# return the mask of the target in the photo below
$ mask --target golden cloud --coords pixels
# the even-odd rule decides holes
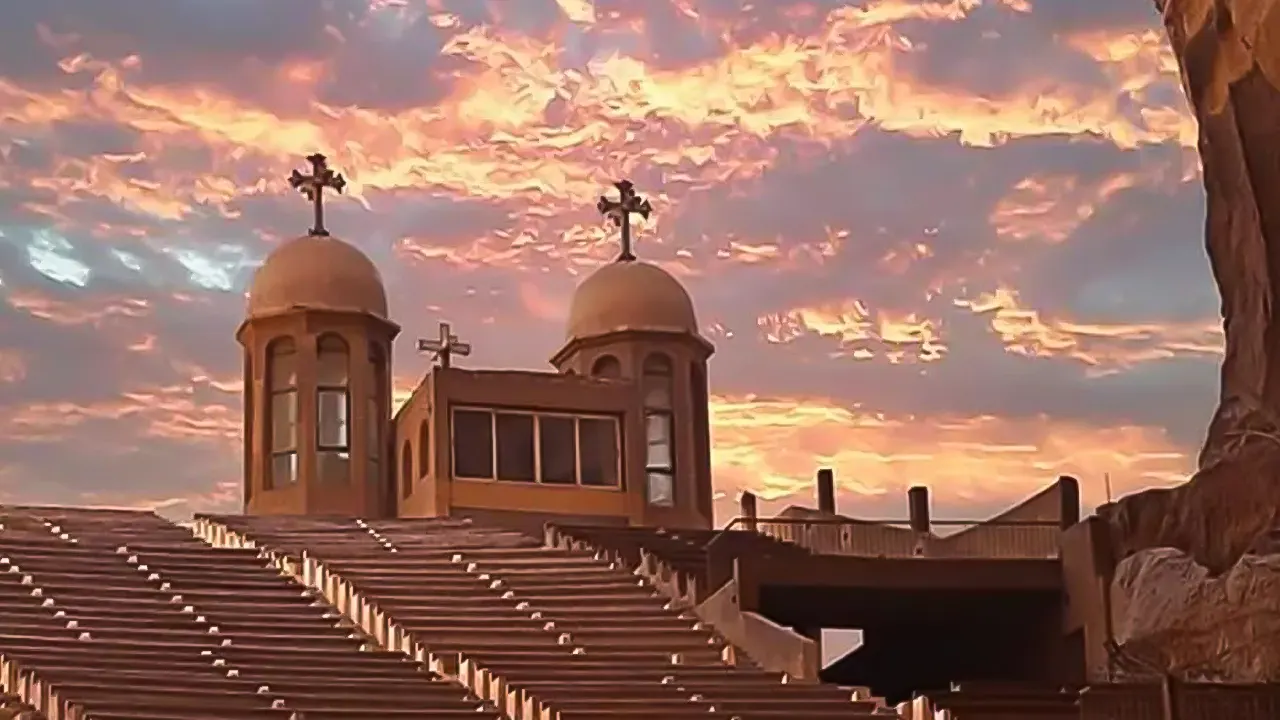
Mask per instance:
[[[1130,368],[1138,364],[1182,355],[1201,356],[1219,356],[1224,349],[1221,322],[1208,320],[1189,323],[1139,323],[1117,324],[1095,323],[1047,318],[1037,311],[1020,306],[1017,291],[1001,287],[996,291],[973,298],[956,300],[955,305],[989,317],[992,330],[997,334],[1008,352],[1030,357],[1065,357],[1089,365],[1093,375],[1106,374]]]
[[[1107,139],[1121,147],[1170,142],[1193,146],[1195,127],[1185,109],[1162,106],[1146,91],[1173,72],[1157,33],[1126,38],[1072,37],[1065,42],[1105,67],[1114,85],[1104,89],[1077,87],[1060,78],[1046,79],[996,97],[932,86],[905,69],[902,59],[923,50],[895,28],[902,21],[954,22],[979,5],[973,0],[937,4],[887,0],[830,12],[814,35],[776,34],[726,49],[720,56],[678,69],[658,69],[641,58],[615,54],[594,58],[581,67],[565,66],[563,49],[556,42],[486,27],[458,28],[442,52],[466,62],[448,95],[436,105],[399,111],[329,106],[312,100],[303,115],[256,105],[208,86],[149,86],[135,79],[149,58],[130,57],[115,63],[77,54],[62,62],[64,72],[91,76],[87,89],[43,91],[0,80],[0,117],[29,136],[50,132],[57,122],[88,120],[113,123],[141,132],[142,152],[129,156],[66,160],[39,185],[58,192],[60,203],[99,197],[157,218],[184,218],[201,205],[226,213],[237,199],[252,194],[284,192],[286,171],[308,152],[325,151],[349,176],[358,201],[371,189],[427,188],[483,199],[532,198],[562,208],[587,203],[614,174],[643,166],[661,168],[674,195],[757,176],[772,164],[777,152],[767,141],[781,135],[828,144],[847,140],[868,125],[916,137],[955,135],[965,144],[991,146],[1016,137],[1088,135]],[[314,63],[270,75],[280,98],[313,91],[321,66]],[[211,167],[182,170],[174,154],[196,146],[213,148]],[[565,16],[584,23],[589,4],[564,0]],[[124,173],[122,166],[143,162],[154,171],[145,181]],[[732,37],[732,20],[697,16]],[[235,182],[247,167],[267,169],[268,177]],[[0,181],[17,182],[12,166],[0,172]],[[1121,101],[1138,103],[1138,112],[1122,111]]]
[[[712,399],[713,463],[717,491],[730,495],[749,489],[770,502],[771,512],[792,501],[808,502],[813,493],[813,477],[818,467],[832,467],[843,491],[868,497],[904,493],[909,485],[929,485],[937,502],[954,507],[982,501],[986,505],[1012,504],[1034,493],[1064,474],[1079,477],[1087,503],[1096,504],[1104,498],[1104,475],[1110,475],[1116,494],[1183,480],[1194,467],[1194,450],[1176,445],[1160,428],[1135,426],[1103,427],[1042,417],[1023,418],[973,417],[895,417],[837,405],[820,398],[767,399],[723,396]]]
[[[881,357],[894,364],[910,361],[931,362],[941,359],[947,350],[940,337],[940,321],[923,319],[912,313],[871,312],[860,300],[847,300],[765,315],[756,320],[767,342],[774,344],[788,344],[806,335],[834,339],[839,347],[831,354],[861,360]]]

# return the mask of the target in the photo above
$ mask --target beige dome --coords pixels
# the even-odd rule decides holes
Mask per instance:
[[[623,330],[657,331],[698,334],[698,326],[692,300],[679,281],[660,267],[641,261],[624,261],[620,260],[601,267],[579,285],[571,302],[566,334],[570,340],[588,338]]]
[[[296,308],[365,312],[383,318],[387,318],[388,308],[386,292],[377,268],[365,254],[353,245],[329,236],[308,235],[288,241],[275,249],[256,272],[250,284],[247,316],[256,317]]]

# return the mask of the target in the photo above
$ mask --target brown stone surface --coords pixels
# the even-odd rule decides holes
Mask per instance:
[[[1168,670],[1183,679],[1241,682],[1280,682],[1280,556],[1263,557],[1249,556],[1226,573],[1214,578],[1182,552],[1169,549],[1144,550],[1120,563],[1113,587],[1113,624],[1117,641],[1138,663]]]
[[[1280,3],[1275,0],[1157,0],[1199,124],[1199,143],[1207,201],[1206,246],[1222,299],[1226,348],[1222,369],[1221,404],[1212,422],[1200,460],[1200,470],[1187,484],[1172,490],[1154,490],[1136,494],[1098,512],[1110,521],[1116,559],[1153,547],[1174,547],[1185,551],[1214,575],[1228,571],[1276,520],[1276,508],[1280,506],[1280,437],[1275,420],[1280,403],[1280,323],[1272,320],[1271,308],[1280,302],[1273,278],[1280,276],[1280,143],[1276,143],[1276,119],[1280,114]]]

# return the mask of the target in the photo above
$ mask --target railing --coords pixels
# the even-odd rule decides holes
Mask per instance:
[[[932,521],[932,527],[964,528],[947,536],[912,530],[905,521],[850,520],[837,518],[774,518],[762,519],[739,517],[730,522],[721,532],[737,529],[752,530],[773,539],[794,544],[816,554],[892,558],[1055,559],[1059,557],[1060,522],[1053,520],[1000,520],[978,521],[960,520]]]

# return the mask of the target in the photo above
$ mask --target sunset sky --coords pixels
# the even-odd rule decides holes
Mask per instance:
[[[741,489],[757,491],[767,513],[792,502],[811,503],[813,470],[831,465],[841,485],[840,510],[859,516],[904,517],[907,485],[931,485],[937,517],[984,517],[1067,473],[1079,476],[1089,504],[1100,500],[1107,472],[1117,492],[1176,481],[1190,469],[1216,397],[1221,340],[1217,298],[1205,256],[1195,126],[1150,0],[597,0],[5,0],[0,45],[0,501],[158,506],[171,513],[236,510],[240,496],[240,356],[234,338],[251,272],[279,240],[306,232],[311,211],[285,180],[310,152],[323,151],[352,187],[329,207],[328,227],[367,252],[382,270],[401,332],[393,369],[403,397],[429,366],[412,346],[445,319],[476,348],[465,366],[542,368],[563,339],[563,320],[574,284],[618,250],[593,205],[612,180],[630,177],[657,213],[639,232],[636,251],[684,280],[717,353],[712,362],[714,464],[721,521],[731,516]]]

